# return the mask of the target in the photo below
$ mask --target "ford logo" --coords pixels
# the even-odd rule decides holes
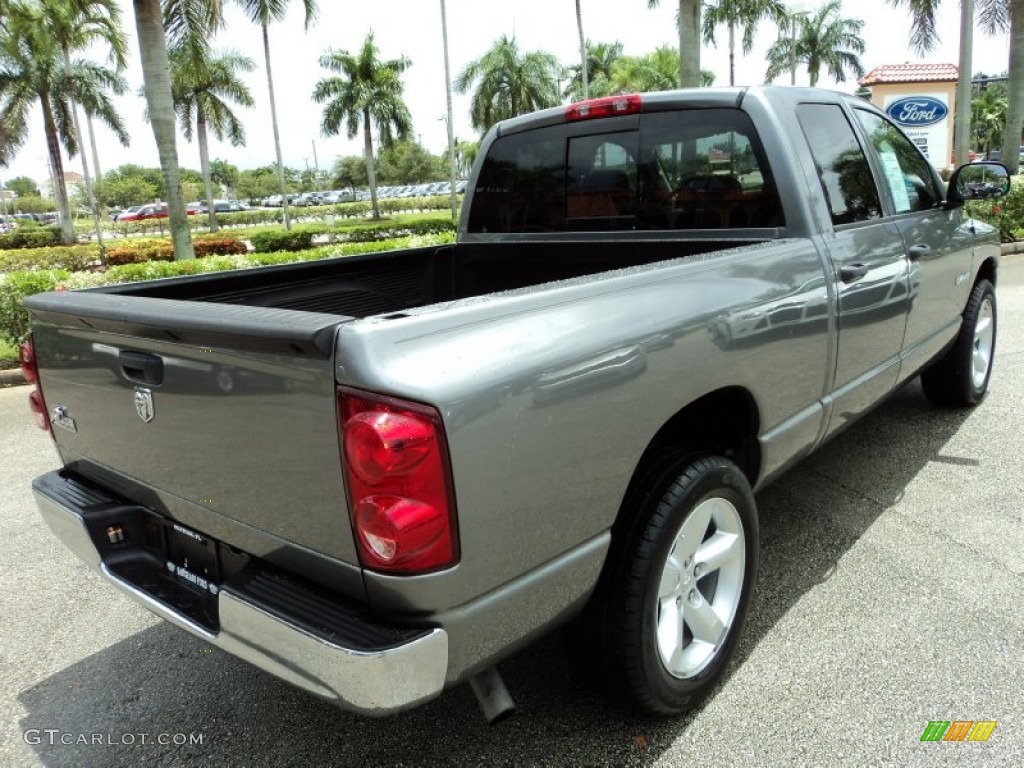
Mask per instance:
[[[939,122],[948,116],[948,109],[946,105],[936,99],[924,96],[906,97],[893,102],[887,107],[886,112],[893,120],[902,125],[915,127],[931,125]]]

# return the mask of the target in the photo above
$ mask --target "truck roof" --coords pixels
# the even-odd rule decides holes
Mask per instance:
[[[865,104],[869,104],[853,95],[833,90],[817,88],[767,85],[759,86],[678,89],[669,91],[645,92],[640,94],[643,112],[658,111],[688,107],[693,108],[738,108],[749,95],[762,95],[772,102],[794,103],[811,99],[818,101],[836,103],[846,101],[855,101]],[[500,122],[492,129],[498,137],[544,126],[561,124],[567,122],[567,112],[572,105],[562,105],[531,113]]]

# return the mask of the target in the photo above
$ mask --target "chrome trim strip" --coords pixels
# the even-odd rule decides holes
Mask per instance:
[[[123,593],[155,614],[207,642],[315,695],[362,715],[379,716],[406,709],[438,696],[443,691],[448,661],[448,636],[444,629],[436,628],[426,635],[406,644],[383,650],[370,652],[346,648],[314,635],[247,602],[244,597],[225,588],[217,595],[221,630],[217,633],[211,633],[111,572],[102,562],[80,514],[35,489],[36,500],[42,517],[53,532],[72,552]]]

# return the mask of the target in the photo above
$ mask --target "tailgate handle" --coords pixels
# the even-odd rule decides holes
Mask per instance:
[[[164,363],[161,357],[153,354],[129,351],[120,351],[119,361],[123,375],[130,380],[140,383],[158,385],[162,383],[164,372]]]

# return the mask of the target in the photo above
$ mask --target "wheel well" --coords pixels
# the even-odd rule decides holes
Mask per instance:
[[[748,391],[740,387],[727,387],[710,393],[687,405],[679,411],[662,426],[648,445],[633,475],[630,485],[630,491],[638,480],[643,477],[648,466],[669,451],[689,450],[720,455],[737,464],[753,486],[760,472],[761,455],[757,438],[760,420],[756,403]]]
[[[997,281],[996,278],[997,272],[995,259],[989,258],[981,265],[976,276],[975,283],[976,283],[982,279],[987,279],[994,287]]]

